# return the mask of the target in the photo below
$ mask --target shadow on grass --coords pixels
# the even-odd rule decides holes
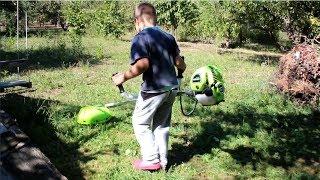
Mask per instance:
[[[279,110],[275,111],[260,111],[256,108],[261,108],[270,106],[267,102],[260,101],[256,106],[245,105],[240,103],[233,105],[235,110],[231,112],[221,110],[218,108],[214,111],[203,108],[195,114],[201,118],[201,132],[189,139],[190,143],[186,144],[176,143],[172,145],[172,149],[169,153],[169,158],[171,161],[171,165],[179,165],[188,161],[195,156],[213,153],[213,149],[218,149],[230,154],[237,163],[243,166],[251,164],[253,170],[256,170],[258,165],[265,164],[275,167],[279,166],[288,169],[291,167],[297,167],[297,163],[302,164],[300,171],[305,171],[303,166],[308,167],[305,173],[311,177],[320,172],[320,116],[320,112],[313,112],[308,114],[296,113],[286,113]],[[251,139],[249,145],[239,145],[233,148],[223,145],[227,142],[235,143],[239,136]],[[185,124],[185,126],[197,126],[194,124]]]
[[[268,51],[277,52],[281,52],[275,45],[269,44],[270,45],[266,44],[252,43],[247,43],[245,44],[244,44],[240,47],[242,48],[255,51]]]
[[[84,179],[83,175],[83,171],[80,166],[80,163],[85,163],[95,158],[96,155],[104,153],[99,151],[94,153],[84,153],[79,151],[80,145],[94,138],[97,134],[97,131],[92,131],[92,133],[85,135],[79,135],[72,141],[68,143],[60,137],[53,124],[51,113],[52,109],[50,109],[52,105],[56,105],[58,104],[63,106],[63,110],[59,113],[61,117],[74,117],[81,107],[77,106],[61,104],[60,102],[56,101],[26,97],[16,94],[7,94],[1,100],[1,109],[2,109],[16,118],[19,126],[41,150],[51,161],[62,174],[71,179]],[[114,119],[113,122],[108,122],[107,129],[111,128],[116,125],[117,119]],[[65,132],[59,132],[62,133],[70,133],[75,126],[66,127]],[[60,118],[53,123],[59,123]],[[93,170],[87,169],[86,171],[94,172]]]
[[[5,61],[16,60],[18,59],[18,52],[20,55],[19,59],[26,58],[28,60],[18,65],[22,70],[39,69],[59,68],[64,67],[68,67],[79,63],[90,64],[96,64],[100,61],[91,55],[84,53],[83,50],[79,49],[65,47],[64,45],[60,45],[50,46],[49,45],[45,47],[40,47],[36,49],[32,49],[28,51],[24,50],[9,52],[0,49],[0,53],[1,61]],[[4,68],[10,71],[16,71],[16,64],[13,69],[10,65],[1,67],[1,71]]]
[[[265,55],[255,55],[248,57],[247,61],[248,60],[259,64],[272,65],[277,65],[279,61],[279,57],[275,56]]]
[[[256,63],[260,65],[277,65],[280,59],[280,57],[281,56],[268,53],[252,53],[239,50],[236,51],[236,50],[233,51],[229,49],[219,49],[218,52],[218,54],[235,54],[238,60],[243,61],[250,61],[254,63]]]

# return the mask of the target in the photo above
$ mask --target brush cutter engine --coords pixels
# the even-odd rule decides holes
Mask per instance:
[[[214,105],[218,104],[223,101],[224,101],[224,91],[225,93],[224,83],[220,70],[216,67],[212,65],[208,65],[200,68],[195,71],[191,78],[190,83],[191,90],[195,92],[195,96],[199,103],[205,106]]]

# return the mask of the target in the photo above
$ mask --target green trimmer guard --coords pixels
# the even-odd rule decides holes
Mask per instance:
[[[107,108],[100,106],[87,106],[82,108],[81,108],[77,117],[77,121],[79,124],[90,125],[96,124],[99,123],[103,123],[111,119],[112,115],[111,116],[111,111]]]

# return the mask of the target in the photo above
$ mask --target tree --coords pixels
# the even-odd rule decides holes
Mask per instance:
[[[15,5],[13,1],[0,1],[0,10],[8,11],[11,12],[15,12],[16,10],[16,3]]]
[[[64,4],[64,8],[62,10],[64,17],[65,17],[68,24],[71,32],[76,34],[81,35],[85,33],[85,30],[88,24],[89,18],[89,17],[86,11],[85,10],[86,7],[84,2],[78,1],[71,1],[73,2],[68,2]]]
[[[124,15],[120,10],[120,2],[116,1],[107,1],[102,4],[100,4],[98,8],[94,10],[96,11],[91,13],[94,20],[90,23],[95,27],[97,27],[98,33],[104,35],[112,35],[116,37],[118,37],[124,33],[124,30],[126,25],[126,21]]]
[[[197,18],[199,14],[197,7],[194,3],[188,0],[182,1],[172,0],[174,1],[159,1],[155,3],[155,4],[157,11],[158,19],[157,19],[159,24],[170,28],[173,33],[176,33],[176,30],[180,24],[181,25],[191,24],[195,22],[196,22]]]
[[[2,17],[5,19],[1,20],[1,23],[5,25],[6,30],[5,34],[11,36],[15,34],[16,32],[17,16],[16,1],[4,1],[0,2],[0,12]],[[19,7],[18,11],[19,15],[19,19],[21,19],[24,12],[23,13],[23,9],[22,2],[19,2]]]

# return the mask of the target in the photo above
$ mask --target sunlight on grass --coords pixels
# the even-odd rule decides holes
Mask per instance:
[[[26,106],[31,107],[21,113],[20,122],[24,112],[31,118],[42,114],[35,122],[23,128],[34,128],[34,132],[27,131],[33,140],[40,136],[45,136],[35,141],[61,172],[71,179],[207,179],[222,178],[293,179],[302,177],[313,178],[319,177],[319,124],[308,107],[300,107],[281,95],[277,94],[269,84],[277,67],[250,60],[250,55],[218,54],[214,45],[190,44],[181,47],[182,54],[186,57],[187,69],[185,74],[184,85],[188,84],[190,76],[197,68],[209,64],[213,64],[220,68],[226,82],[226,101],[217,106],[211,107],[203,107],[199,105],[194,115],[187,118],[181,114],[178,103],[174,103],[172,122],[169,158],[173,164],[167,173],[161,172],[150,173],[133,171],[131,161],[139,157],[139,148],[134,136],[131,124],[131,114],[135,104],[129,104],[111,109],[115,117],[111,122],[92,126],[82,126],[76,123],[76,114],[81,107],[87,105],[101,105],[121,99],[117,88],[111,83],[111,75],[116,72],[125,71],[128,67],[130,42],[112,39],[84,37],[83,42],[85,54],[90,58],[95,59],[94,63],[83,61],[71,64],[51,67],[44,66],[24,71],[22,78],[30,78],[37,90],[23,95],[29,99],[18,104],[13,104],[6,100],[7,107],[14,113],[13,108],[17,112]],[[42,46],[50,46],[51,39],[44,38],[30,38],[30,44],[36,49]],[[127,91],[138,93],[141,82],[141,77],[128,82],[124,86]],[[32,107],[26,103],[33,103]],[[70,46],[67,41],[66,47]],[[14,98],[23,98],[19,96]]]

